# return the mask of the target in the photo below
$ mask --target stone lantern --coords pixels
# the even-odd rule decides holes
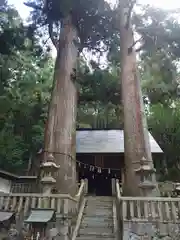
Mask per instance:
[[[156,187],[156,185],[153,178],[156,171],[153,167],[149,165],[144,156],[140,162],[140,167],[137,169],[135,171],[137,175],[140,180],[139,187],[141,191],[142,196],[152,196],[152,192]]]
[[[41,168],[43,172],[43,176],[41,180],[41,183],[43,187],[43,194],[48,195],[50,195],[54,186],[56,183],[56,179],[54,178],[54,174],[60,167],[59,165],[58,167],[54,161],[54,158],[52,154],[49,154],[46,162],[42,163]]]

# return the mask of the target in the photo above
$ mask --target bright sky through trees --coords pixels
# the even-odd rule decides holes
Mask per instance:
[[[149,4],[158,7],[168,9],[175,9],[180,8],[180,1],[178,0],[139,0],[138,2],[142,4]],[[26,18],[28,15],[29,11],[28,7],[24,6],[23,2],[26,0],[8,0],[9,3],[14,5],[16,7],[20,14],[22,18]],[[116,2],[116,0],[107,0],[113,3],[114,2]]]
[[[138,0],[138,3],[143,4],[149,4],[156,7],[166,9],[180,9],[180,0]],[[14,5],[19,12],[19,13],[23,19],[26,19],[28,17],[30,9],[26,6],[23,3],[27,0],[8,0],[8,3]],[[56,57],[56,51],[53,46],[52,49],[52,56]],[[118,1],[116,0],[106,0],[109,2],[113,4],[114,4]],[[102,57],[103,59],[105,58],[103,57]],[[104,60],[101,61],[104,62]]]

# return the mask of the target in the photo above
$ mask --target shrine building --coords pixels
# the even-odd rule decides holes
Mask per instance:
[[[88,184],[89,194],[104,195],[111,195],[112,190],[111,187],[112,186],[111,181],[112,178],[118,178],[122,183],[124,176],[124,134],[123,130],[107,130],[85,129],[78,129],[76,135],[76,150],[77,170],[77,174],[79,179],[86,178],[88,179]],[[149,137],[151,150],[155,166],[156,166],[156,161],[161,162],[162,160],[162,155],[163,151],[150,133],[149,132]]]

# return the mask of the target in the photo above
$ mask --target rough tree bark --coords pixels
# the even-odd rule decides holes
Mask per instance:
[[[138,75],[137,67],[136,62],[136,53],[133,46],[134,42],[133,30],[131,23],[131,17],[132,5],[127,7],[127,1],[121,0],[120,1],[119,9],[120,13],[120,37],[121,41],[120,45],[121,51],[121,74],[122,98],[124,114],[124,130],[125,164],[125,190],[124,188],[125,195],[137,196],[140,195],[140,190],[138,186],[138,180],[134,170],[140,166],[140,161],[144,156],[149,163],[152,167],[153,165],[152,157],[151,153],[149,139],[147,126],[143,103],[142,94],[140,83],[140,79]]]
[[[69,15],[63,22],[61,31],[57,57],[55,66],[54,77],[54,81],[51,100],[49,110],[48,120],[46,128],[45,137],[45,152],[44,159],[46,162],[47,152],[52,152],[54,156],[56,163],[61,166],[56,175],[57,185],[57,190],[62,193],[68,193],[74,195],[76,191],[76,173],[75,150],[76,126],[76,116],[77,98],[77,94],[75,86],[71,78],[72,73],[76,63],[78,51],[75,41],[77,42],[77,33],[75,28],[73,26]]]

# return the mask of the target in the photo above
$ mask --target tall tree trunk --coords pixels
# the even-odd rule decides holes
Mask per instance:
[[[143,157],[145,157],[149,164],[153,167],[153,164],[149,141],[148,131],[147,126],[143,103],[142,94],[138,72],[136,62],[136,54],[133,47],[134,41],[133,32],[131,24],[130,19],[128,19],[128,9],[124,0],[120,0],[120,36],[121,42],[120,46],[121,50],[121,70],[122,92],[122,98],[124,114],[124,136],[125,158],[125,187],[124,191],[126,195],[136,196],[140,195],[140,190],[138,186],[139,182],[134,170],[140,166],[140,162]]]
[[[71,79],[71,75],[75,66],[77,58],[78,50],[76,45],[74,44],[77,39],[77,34],[76,29],[73,27],[70,16],[64,20],[61,31],[58,52],[55,66],[54,79],[54,83],[49,111],[48,121],[45,136],[45,161],[47,156],[46,151],[54,153],[55,161],[60,167],[56,175],[57,185],[57,190],[62,193],[68,193],[74,195],[76,191],[76,164],[75,160],[76,154],[75,137],[76,139],[76,118],[77,98],[77,94],[75,86]]]

